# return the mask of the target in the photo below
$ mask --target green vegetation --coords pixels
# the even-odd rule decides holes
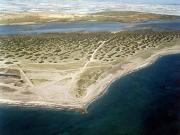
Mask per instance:
[[[119,59],[134,55],[139,51],[143,50],[147,50],[149,48],[153,48],[164,47],[159,45],[165,42],[168,43],[172,41],[180,36],[180,31],[172,32],[154,32],[150,31],[142,32],[138,31],[136,32],[120,32],[116,33],[104,32],[85,33],[81,32],[77,33],[61,33],[51,34],[29,35],[3,36],[0,37],[1,44],[0,47],[1,52],[0,61],[7,60],[5,61],[9,61],[4,64],[13,64],[13,61],[18,62],[19,60],[24,62],[31,63],[57,63],[73,61],[75,62],[82,61],[87,61],[91,55],[101,42],[102,41],[106,41],[113,37],[113,39],[107,42],[99,49],[95,55],[94,59],[99,61],[106,62],[110,63],[118,60]]]

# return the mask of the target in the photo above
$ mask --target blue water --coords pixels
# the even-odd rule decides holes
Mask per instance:
[[[36,33],[40,33],[57,32],[66,32],[83,31],[87,31],[91,32],[100,31],[114,31],[121,30],[129,26],[125,23],[111,22],[70,22],[68,23],[46,23],[40,24],[22,25],[5,25],[0,26],[0,34],[21,34]]]
[[[132,73],[114,82],[109,88],[105,95],[90,105],[88,109],[88,113],[82,114],[78,112],[54,110],[38,109],[16,107],[0,106],[0,135],[179,135],[180,127],[180,54],[175,54],[162,57],[152,65],[148,67]]]
[[[134,30],[143,29],[150,29],[154,31],[165,31],[163,30],[168,31],[180,30],[180,18],[179,18],[175,20],[157,20],[147,21],[140,23],[139,23],[134,27],[130,28]]]
[[[139,23],[131,23],[111,22],[79,22],[59,23],[44,23],[40,24],[22,25],[1,25],[0,28],[0,35],[13,34],[25,34],[40,33],[59,32],[65,32],[84,31],[92,32],[103,31],[113,31],[130,30],[149,29],[161,31],[168,30],[168,31],[173,30],[180,30],[180,19],[175,19],[177,20],[168,20],[164,21],[160,20],[146,21]]]

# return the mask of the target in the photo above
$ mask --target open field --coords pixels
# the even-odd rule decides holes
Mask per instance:
[[[153,57],[163,53],[174,51],[180,51],[180,31],[163,32],[139,31],[128,32],[127,31],[114,33],[108,32],[92,32],[54,33],[34,35],[22,35],[0,36],[0,102],[20,103],[28,105],[34,104],[35,105],[58,106],[82,108],[103,92],[106,86],[110,84],[111,81],[124,74],[138,68],[143,65],[151,62]]]
[[[162,19],[164,20],[169,19],[175,19],[178,17],[176,16],[166,15],[162,15],[150,13],[146,13],[125,11],[117,12],[119,11],[114,11],[112,12],[103,12],[87,14],[74,14],[56,13],[33,13],[29,12],[21,13],[1,13],[0,16],[0,24],[16,24],[20,23],[20,24],[24,23],[26,24],[35,23],[54,22],[68,22],[87,21],[105,21],[124,22],[137,22],[149,20]]]

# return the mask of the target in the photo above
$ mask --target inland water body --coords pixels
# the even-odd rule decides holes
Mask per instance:
[[[166,30],[167,31],[176,30],[180,30],[180,18],[173,20],[156,20],[132,23],[111,22],[77,22],[61,23],[56,22],[48,23],[30,24],[26,25],[28,24],[8,25],[0,25],[0,35],[15,34],[38,34],[43,33],[62,32],[75,32],[80,31],[91,32],[108,31],[113,32],[111,31],[116,32],[124,30],[129,30],[131,31],[145,29],[150,29],[156,31],[162,31]]]

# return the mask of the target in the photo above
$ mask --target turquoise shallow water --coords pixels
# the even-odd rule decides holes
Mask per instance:
[[[90,105],[88,109],[88,113],[84,114],[72,111],[37,109],[17,107],[0,106],[0,135],[178,135],[180,130],[180,54],[175,54],[162,57],[152,65],[123,77],[112,84],[111,85],[105,95]]]

